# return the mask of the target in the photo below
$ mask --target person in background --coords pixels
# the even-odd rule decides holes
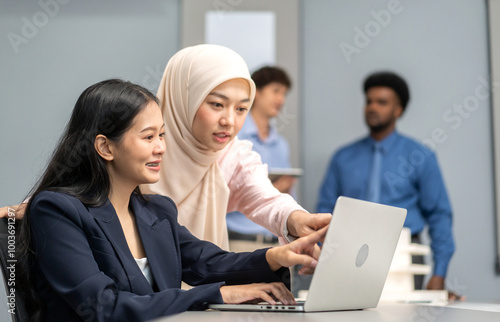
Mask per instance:
[[[238,303],[263,300],[273,304],[280,301],[286,304],[296,302],[282,281],[287,279],[287,266],[303,264],[303,273],[311,273],[316,265],[320,250],[317,243],[324,238],[326,228],[280,247],[258,250],[252,253],[229,253],[210,243],[198,239],[177,222],[177,207],[170,197],[155,195],[142,195],[138,185],[159,181],[161,168],[168,165],[161,162],[166,150],[165,141],[165,125],[157,98],[144,87],[117,79],[112,79],[97,83],[87,88],[78,99],[69,122],[42,176],[30,194],[19,237],[21,253],[18,280],[23,287],[31,317],[36,321],[144,321],[189,310],[205,308],[207,303]],[[196,286],[189,290],[181,290],[181,280]]]
[[[410,98],[410,94],[406,81],[396,73],[383,71],[369,75],[364,82],[363,86],[366,102],[364,113],[365,121],[369,131],[369,135],[341,148],[333,154],[320,189],[317,212],[332,212],[337,197],[341,195],[404,208],[408,210],[405,226],[411,229],[412,242],[420,242],[420,235],[426,225],[430,234],[433,263],[433,273],[427,284],[426,289],[445,289],[445,282],[448,266],[455,249],[452,233],[452,210],[435,153],[413,139],[399,133],[396,129],[397,120],[402,116]],[[416,290],[423,287],[423,276],[417,276],[415,286]],[[460,299],[460,296],[450,292],[450,299]],[[418,262],[423,263],[423,258],[414,258]]]
[[[238,136],[242,140],[250,140],[253,144],[253,150],[260,154],[263,163],[267,164],[269,169],[276,168],[290,168],[290,151],[288,142],[278,131],[273,121],[279,117],[284,107],[287,95],[292,85],[291,81],[287,73],[282,68],[265,66],[255,71],[251,76],[256,86],[256,90],[255,99],[249,114]],[[281,193],[290,193],[295,182],[295,178],[291,176],[282,176],[272,183]]]
[[[238,135],[239,139],[252,141],[252,150],[257,152],[261,157],[262,163],[267,164],[268,169],[279,168],[290,168],[290,153],[288,143],[284,137],[278,133],[273,121],[279,116],[284,106],[287,94],[291,87],[290,78],[284,70],[278,67],[265,66],[253,72],[251,76],[256,86],[255,98],[248,116],[245,121],[241,130]],[[230,249],[239,251],[256,249],[266,244],[277,243],[277,237],[263,227],[256,224],[240,212],[236,211],[228,213],[226,218],[229,232]],[[291,193],[296,180],[293,176],[283,175],[272,181],[275,188],[284,193]]]

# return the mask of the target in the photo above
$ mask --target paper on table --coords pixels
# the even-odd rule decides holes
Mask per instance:
[[[296,177],[300,177],[304,171],[300,168],[270,168],[268,172],[269,179],[274,182],[276,180],[280,177],[286,175]]]

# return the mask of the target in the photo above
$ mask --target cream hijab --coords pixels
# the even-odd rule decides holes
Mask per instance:
[[[142,192],[166,195],[172,198],[177,205],[179,214],[179,223],[185,226],[198,238],[210,241],[227,250],[228,246],[227,228],[225,219],[230,192],[216,160],[222,151],[210,151],[194,137],[192,125],[199,106],[213,89],[225,81],[236,78],[243,78],[249,82],[251,105],[255,95],[255,86],[250,76],[247,66],[242,57],[232,50],[222,46],[205,44],[185,48],[176,53],[169,61],[164,72],[157,95],[160,100],[165,122],[165,132],[166,152],[163,157],[159,182],[141,187]]]

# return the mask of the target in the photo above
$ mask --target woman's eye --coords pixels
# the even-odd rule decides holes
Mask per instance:
[[[146,139],[151,140],[153,139],[153,135],[150,135],[146,137]]]
[[[217,102],[212,102],[214,103],[211,103],[214,107],[219,108],[223,107],[223,105],[222,104]]]
[[[159,136],[161,137],[159,138],[164,138],[165,136],[165,132],[162,132]]]
[[[236,109],[240,112],[244,112],[248,110],[248,108],[244,107],[240,107]]]

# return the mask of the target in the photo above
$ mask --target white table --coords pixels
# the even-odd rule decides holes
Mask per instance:
[[[349,322],[399,322],[403,321],[408,322],[439,322],[443,321],[450,322],[479,322],[500,321],[500,304],[491,304],[469,303],[465,302],[442,306],[436,306],[413,304],[399,304],[381,303],[377,308],[364,310],[352,311],[320,312],[307,313],[255,312],[237,312],[205,311],[191,311],[155,320],[155,322],[181,321],[226,322],[242,321],[249,322],[258,322],[263,321],[284,322],[307,321],[320,322],[324,321]]]

